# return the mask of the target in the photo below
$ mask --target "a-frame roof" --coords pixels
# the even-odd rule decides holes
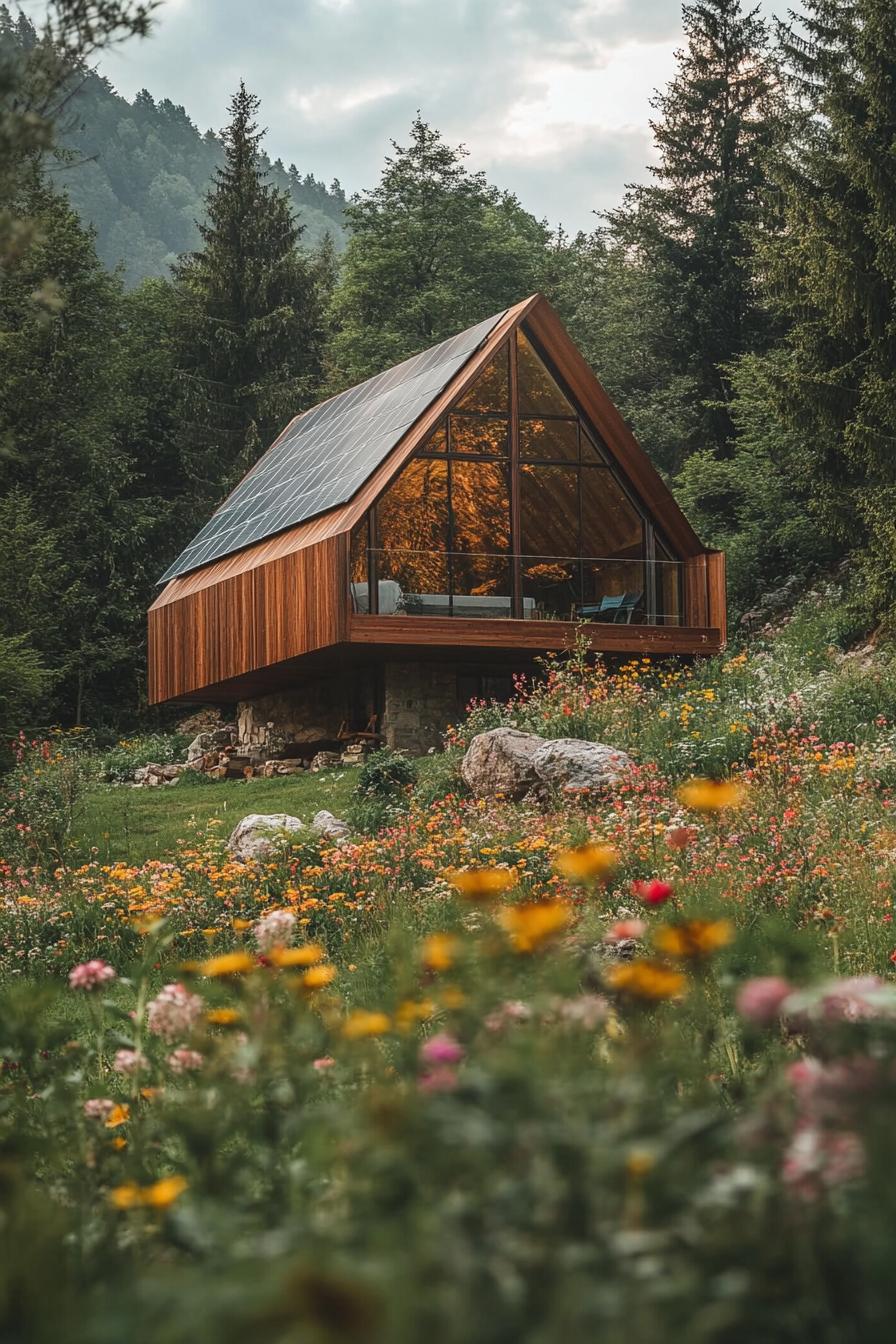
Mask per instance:
[[[296,417],[241,481],[219,509],[163,576],[163,582],[273,535],[348,501],[393,449],[404,434],[480,347],[504,315],[503,311],[449,339],[321,403]]]
[[[513,329],[522,323],[554,365],[585,415],[600,433],[614,460],[683,558],[704,550],[674,499],[548,303],[541,295],[534,295],[519,304],[313,408],[293,420],[164,575],[161,582],[174,581],[155,605],[268,559],[349,529],[434,427],[449,406],[466,391]],[[198,570],[203,571],[187,581],[182,577]]]

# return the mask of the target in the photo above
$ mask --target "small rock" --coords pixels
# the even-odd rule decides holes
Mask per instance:
[[[282,844],[283,833],[295,833],[305,829],[301,819],[285,814],[250,814],[241,820],[230,835],[227,845],[228,851],[235,857],[242,860],[259,859],[264,860],[275,857]]]
[[[327,810],[321,810],[314,817],[311,823],[311,828],[323,837],[339,842],[348,838],[350,834],[350,829],[347,823]]]
[[[311,772],[318,772],[324,769],[332,768],[341,764],[341,756],[339,752],[325,751],[320,751],[313,757],[309,768]]]
[[[201,760],[208,753],[212,743],[212,734],[208,732],[200,732],[188,746],[186,758],[188,765]]]
[[[501,727],[479,734],[472,739],[461,764],[461,776],[476,797],[491,797],[500,794],[510,799],[521,799],[538,780],[533,763],[535,753],[545,744],[542,737],[511,728]]]

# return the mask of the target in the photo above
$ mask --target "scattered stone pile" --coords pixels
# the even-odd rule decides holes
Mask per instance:
[[[137,769],[134,774],[134,787],[155,787],[176,783],[182,773],[187,769],[186,765],[177,763],[163,764],[150,763]]]
[[[371,746],[366,740],[350,741],[337,751],[336,744],[325,740],[305,743],[280,740],[270,732],[263,744],[240,742],[237,724],[208,725],[197,733],[187,750],[186,762],[167,765],[148,763],[134,772],[134,787],[155,787],[161,784],[173,784],[187,770],[198,771],[213,779],[291,776],[307,770],[313,773],[341,766],[361,766]]]

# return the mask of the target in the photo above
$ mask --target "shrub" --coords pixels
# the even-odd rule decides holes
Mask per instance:
[[[417,780],[417,765],[405,755],[387,747],[383,747],[369,755],[361,768],[355,792],[357,796],[388,798],[404,792]]]
[[[120,740],[114,747],[104,753],[101,759],[101,777],[108,782],[117,783],[132,781],[137,769],[149,763],[164,765],[176,762],[183,759],[190,740],[186,735],[177,733],[153,733]]]
[[[72,854],[72,827],[77,807],[96,772],[96,764],[89,752],[89,736],[74,731],[69,734],[57,733],[41,740],[27,738],[22,733],[13,745],[16,764],[2,779],[2,800],[0,804],[0,842],[2,857],[42,868],[68,864]]]

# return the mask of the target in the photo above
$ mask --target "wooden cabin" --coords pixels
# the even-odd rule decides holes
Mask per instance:
[[[162,578],[164,589],[149,611],[149,701],[240,703],[240,737],[260,744],[269,730],[306,741],[372,720],[390,743],[424,750],[471,696],[508,691],[511,673],[528,670],[540,654],[568,648],[581,628],[595,651],[615,657],[713,654],[725,646],[726,630],[724,555],[704,547],[545,298],[535,296],[295,417]]]

